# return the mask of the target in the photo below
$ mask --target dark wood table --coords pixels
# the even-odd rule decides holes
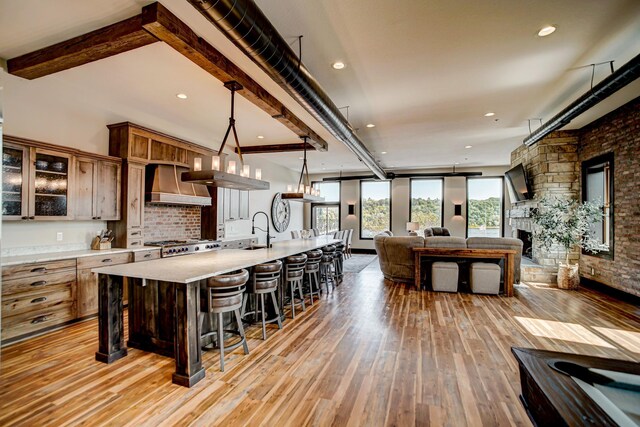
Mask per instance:
[[[504,273],[503,277],[504,285],[504,292],[506,296],[513,297],[513,291],[514,273],[515,267],[514,262],[516,251],[511,249],[487,249],[465,248],[458,249],[448,248],[427,248],[419,247],[413,249],[414,254],[415,270],[414,279],[416,288],[420,289],[421,285],[421,260],[423,257],[434,258],[470,258],[493,259],[504,259]]]
[[[541,426],[613,426],[617,425],[600,406],[596,404],[572,378],[556,371],[549,366],[547,362],[551,360],[559,360],[576,363],[586,367],[617,371],[640,375],[640,363],[549,351],[512,347],[512,352],[519,364],[522,393],[520,397],[525,408],[534,425]]]

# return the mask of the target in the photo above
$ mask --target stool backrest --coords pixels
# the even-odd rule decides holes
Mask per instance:
[[[307,254],[299,254],[297,255],[290,256],[285,259],[285,267],[288,271],[299,270],[304,268],[307,260]]]
[[[268,263],[260,264],[253,267],[253,277],[254,281],[267,281],[279,278],[281,273],[282,267],[282,262],[279,260]]]
[[[300,239],[301,237],[300,231],[298,230],[292,230],[291,233],[292,239]]]
[[[350,229],[348,230],[347,231],[347,237],[346,242],[347,248],[351,247],[352,242],[353,230],[354,229]]]
[[[307,259],[307,264],[320,262],[320,258],[322,257],[323,252],[320,250],[312,250],[307,252],[306,251]]]

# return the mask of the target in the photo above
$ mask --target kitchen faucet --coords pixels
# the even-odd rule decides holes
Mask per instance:
[[[257,229],[261,231],[266,232],[266,242],[267,248],[271,248],[271,244],[270,242],[272,237],[275,238],[275,236],[271,236],[270,234],[269,217],[267,213],[263,211],[258,211],[253,215],[252,220],[252,234],[255,234],[255,229]],[[255,226],[255,218],[258,214],[262,214],[265,216],[266,220],[266,230],[260,228]]]

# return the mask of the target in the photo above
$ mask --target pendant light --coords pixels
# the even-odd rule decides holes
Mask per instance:
[[[297,187],[293,188],[289,191],[281,193],[281,198],[293,201],[299,201],[304,203],[319,202],[323,202],[325,199],[319,195],[319,191],[312,188],[308,173],[307,160],[307,135],[300,138],[304,140],[303,147],[304,152],[303,157],[303,163]]]
[[[235,81],[225,82],[224,86],[231,91],[231,111],[229,119],[229,124],[220,147],[216,156],[212,156],[212,164],[210,170],[200,170],[202,163],[202,158],[194,158],[194,170],[187,172],[183,172],[181,177],[184,182],[196,183],[214,187],[220,187],[237,189],[242,190],[268,190],[270,187],[270,183],[261,179],[262,177],[261,169],[256,169],[256,178],[254,179],[249,177],[249,166],[244,163],[235,125],[235,92],[244,88],[242,85]],[[220,158],[231,131],[233,135],[236,145],[238,154],[242,168],[236,168],[235,161],[230,161],[226,172]]]

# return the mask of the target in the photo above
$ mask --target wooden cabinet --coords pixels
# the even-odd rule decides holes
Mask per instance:
[[[75,219],[84,220],[116,220],[120,219],[121,166],[119,162],[105,161],[86,158],[76,158],[75,189]]]
[[[3,146],[2,177],[2,194],[3,220],[23,220],[28,219],[29,193],[28,187],[29,181],[29,165],[30,151],[28,147],[9,143],[5,141]]]
[[[249,219],[249,192],[235,189],[224,188],[218,190],[218,208],[222,212],[218,219],[223,222],[228,220]]]
[[[125,264],[133,261],[133,254],[129,252],[123,253],[99,255],[78,258],[77,263],[77,298],[78,316],[79,318],[97,314],[98,310],[98,275],[91,272],[91,269],[103,266]]]

